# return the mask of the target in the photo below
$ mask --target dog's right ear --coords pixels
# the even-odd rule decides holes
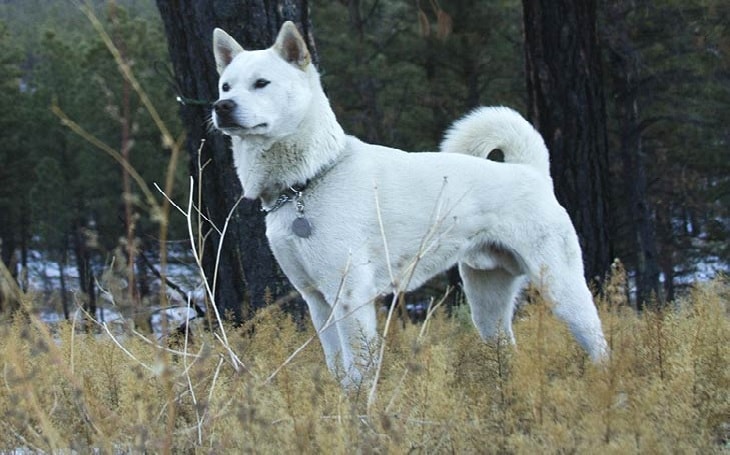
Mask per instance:
[[[215,28],[213,34],[213,46],[217,70],[220,75],[236,56],[240,53],[244,51],[243,47],[233,38],[220,28]]]

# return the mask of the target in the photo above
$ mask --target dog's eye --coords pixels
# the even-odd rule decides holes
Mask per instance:
[[[229,84],[227,83],[223,83],[221,87],[221,90],[224,92],[228,92],[230,89],[231,88]]]
[[[254,88],[256,89],[260,89],[266,87],[270,82],[271,81],[262,78],[261,79],[257,79],[254,84]]]

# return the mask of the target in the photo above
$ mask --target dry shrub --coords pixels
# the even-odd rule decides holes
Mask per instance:
[[[227,328],[230,347],[245,366],[237,370],[231,366],[229,353],[212,333],[198,332],[186,344],[151,343],[130,332],[113,339],[107,333],[82,333],[69,323],[50,329],[32,316],[20,317],[0,327],[0,362],[3,370],[0,391],[0,451],[21,448],[46,452],[91,450],[144,452],[379,453],[387,452],[518,453],[570,452],[579,453],[720,453],[728,450],[730,387],[728,300],[730,286],[724,277],[695,288],[692,293],[663,310],[637,314],[626,304],[623,278],[614,276],[606,285],[598,302],[613,355],[603,366],[592,366],[565,328],[537,296],[515,316],[516,349],[502,340],[483,344],[461,308],[453,318],[440,311],[429,320],[426,330],[411,324],[395,329],[386,341],[384,364],[375,402],[368,408],[363,391],[343,392],[326,369],[318,340],[309,344],[292,358],[288,358],[314,334],[311,328],[302,330],[275,305],[259,313],[254,321],[241,328]]]

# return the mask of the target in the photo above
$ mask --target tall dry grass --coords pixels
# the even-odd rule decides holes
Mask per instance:
[[[195,331],[190,337],[156,343],[134,333],[83,333],[70,323],[49,327],[29,313],[0,328],[0,452],[21,447],[47,453],[71,449],[84,453],[95,447],[107,451],[270,453],[434,452],[467,453],[720,453],[729,451],[730,421],[730,325],[727,305],[730,286],[724,277],[698,287],[668,310],[638,314],[625,305],[620,276],[612,278],[598,302],[612,350],[611,360],[599,369],[590,363],[565,328],[539,299],[518,312],[515,325],[518,348],[502,343],[483,344],[470,323],[464,307],[449,318],[440,311],[425,326],[393,324],[386,340],[384,363],[374,404],[367,406],[367,390],[344,392],[326,369],[318,342],[307,346],[270,381],[266,381],[314,332],[300,329],[275,305],[259,313],[250,327],[228,328],[228,347],[205,331]],[[239,357],[240,365],[231,363],[229,348]],[[175,417],[173,426],[167,422],[171,412]]]

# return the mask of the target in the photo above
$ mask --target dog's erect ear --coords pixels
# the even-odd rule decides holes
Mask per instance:
[[[244,51],[243,47],[233,38],[220,28],[215,28],[213,34],[213,46],[216,63],[216,67],[219,74],[221,74],[224,70],[238,54]]]
[[[304,40],[294,24],[290,21],[286,21],[282,26],[273,47],[285,61],[298,67],[304,70],[311,61],[311,57]]]

